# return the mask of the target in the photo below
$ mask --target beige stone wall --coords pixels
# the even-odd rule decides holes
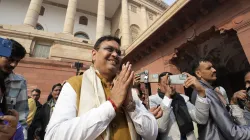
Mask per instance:
[[[149,2],[153,0],[131,0],[132,3],[138,3],[138,4],[146,6],[147,8],[155,12],[156,13],[161,13],[165,11],[163,10],[158,6],[152,2]]]
[[[129,3],[129,11],[130,21],[130,25],[134,25],[133,24],[140,26],[138,27],[144,27],[143,26],[143,25],[145,21],[143,18],[143,15],[142,10],[143,4],[142,6],[135,3]],[[150,26],[157,18],[157,14],[152,10],[147,7],[146,8],[146,13],[148,26]],[[136,6],[137,8],[137,12],[135,13],[131,11],[131,6]],[[148,15],[149,13],[153,15],[153,20],[150,20]],[[144,30],[141,28],[141,32]]]
[[[88,26],[84,27],[81,24],[81,27],[75,26],[73,30],[73,33],[80,31],[86,32],[90,37],[90,40],[72,37],[74,36],[70,34],[65,34],[61,33],[63,28],[62,29],[63,23],[62,18],[56,18],[54,19],[50,17],[49,11],[52,10],[51,16],[56,17],[63,17],[66,13],[66,9],[61,8],[46,4],[42,4],[46,9],[44,16],[39,16],[38,22],[44,27],[45,31],[36,30],[30,27],[27,27],[19,23],[19,25],[6,24],[0,27],[0,37],[10,38],[14,39],[21,43],[26,49],[28,56],[32,56],[34,47],[37,43],[42,42],[48,43],[51,47],[50,51],[49,58],[55,60],[65,60],[65,59],[74,61],[78,60],[90,62],[91,60],[91,50],[95,41],[95,30],[96,22],[91,22],[97,19],[94,17],[88,17],[89,21]],[[133,25],[142,26],[143,22],[141,14],[141,4],[147,7],[146,12],[151,8],[151,11],[160,11],[155,6],[147,2],[140,0],[133,0],[128,2],[129,26]],[[104,33],[105,35],[110,34],[114,35],[118,28],[120,31],[120,36],[122,35],[122,31],[121,4],[117,9],[111,21],[105,20],[105,28]],[[61,32],[55,33],[57,32],[50,31],[50,27],[61,28]],[[131,11],[131,6],[133,3],[137,8],[135,13]],[[76,13],[76,17],[75,24],[78,24],[78,18],[83,14]],[[24,5],[28,5],[28,0],[22,0],[25,1]],[[14,4],[12,3],[8,3],[6,0],[4,4]],[[62,22],[62,23],[56,25],[56,22]],[[142,29],[141,29],[139,33],[142,33]],[[24,16],[22,20],[23,22],[25,17]],[[14,18],[12,15],[10,18]],[[51,22],[55,22],[53,25]],[[59,13],[62,14],[55,15]],[[51,26],[47,25],[51,24]],[[18,11],[13,12],[19,12]],[[1,26],[1,21],[0,25]]]
[[[15,25],[22,25],[23,23],[29,6],[30,0],[2,0],[0,3],[0,17],[5,17],[0,19],[0,24]],[[45,3],[42,3],[42,5],[45,9],[45,12],[43,16],[39,16],[38,21],[39,24],[42,25],[45,31],[53,33],[59,33],[63,32],[64,23],[66,12],[66,8],[64,8]],[[97,17],[93,15],[87,13],[79,12],[80,11],[76,12],[73,34],[80,31],[86,33],[93,42],[95,41],[96,33],[96,25]],[[105,35],[110,34],[111,30],[111,22],[109,19],[105,19],[105,26],[104,33]],[[88,26],[79,24],[79,20],[80,16],[84,16],[88,18]]]
[[[157,13],[155,13],[151,11],[147,11],[147,16],[148,26],[149,26],[153,24],[156,19],[157,21],[158,16]],[[151,19],[149,18],[149,14],[152,14],[153,15],[153,19]]]
[[[69,45],[71,44],[61,44],[60,42],[56,42],[51,48],[50,52],[50,56],[52,59],[55,58],[60,59],[65,58],[75,60],[80,60],[91,61],[92,59],[91,54],[91,50],[89,47],[88,49],[80,47],[73,47]]]
[[[120,29],[121,32],[121,5],[116,11],[111,21],[112,26],[111,27],[111,34],[114,35],[118,28],[119,29]]]
[[[91,51],[93,47],[92,42],[88,40],[80,39],[82,38],[77,38],[72,35],[68,35],[61,33],[55,34],[57,33],[51,33],[43,31],[39,31],[31,28],[24,29],[26,28],[24,25],[20,26],[15,26],[3,25],[3,27],[0,31],[0,37],[14,39],[24,46],[28,54],[26,55],[31,56],[32,56],[33,49],[35,44],[41,42],[46,43],[51,45],[50,53],[49,58],[56,60],[68,59],[69,60],[75,61],[79,60],[89,62],[91,62]]]
[[[27,52],[26,58],[20,62],[18,66],[15,70],[15,72],[22,75],[26,78],[28,87],[28,92],[34,88],[40,88],[42,92],[41,97],[41,102],[45,102],[47,97],[50,92],[52,85],[63,81],[75,75],[76,69],[70,66],[77,61],[83,62],[84,66],[81,71],[86,70],[91,64],[91,51],[95,42],[96,30],[96,16],[95,16],[80,12],[76,12],[75,20],[71,23],[75,26],[70,32],[74,33],[80,31],[87,33],[91,39],[89,40],[74,37],[72,34],[63,34],[64,21],[66,14],[66,8],[64,8],[43,3],[42,5],[46,8],[44,16],[39,16],[37,22],[44,27],[44,31],[40,31],[24,25],[23,24],[30,0],[0,0],[0,14],[3,18],[0,22],[0,37],[9,38],[14,39],[24,46]],[[120,4],[111,20],[105,18],[104,35],[110,34],[114,35],[117,29],[120,29],[120,37],[122,33],[121,5]],[[146,6],[154,11],[163,12],[156,8],[155,6],[151,5],[144,0],[127,0],[130,2],[137,2],[137,13],[131,13],[130,7],[128,3],[128,12],[130,16],[129,21],[130,21],[129,26],[133,24],[140,26],[142,25],[140,10],[140,3],[146,3]],[[33,56],[35,45],[40,44],[52,45],[51,46],[48,58],[38,58]],[[80,16],[86,16],[89,20],[87,26],[83,25],[80,25],[78,20]]]
[[[129,3],[129,11],[130,25],[134,24],[139,26],[140,28],[141,26],[143,21],[141,19],[142,15],[141,12],[140,5],[138,5],[134,3]],[[136,9],[136,13],[131,10],[132,6],[135,6],[137,10]]]
[[[159,17],[158,14],[160,14],[164,12],[164,11],[157,8],[153,5],[147,2],[139,0],[132,0],[134,1],[129,1],[128,5],[129,19],[130,24],[129,27],[131,27],[131,25],[136,25],[141,28],[140,29],[139,36],[144,30],[143,26],[144,28],[145,21],[143,16],[142,9],[143,6],[146,7],[146,16],[147,28]],[[111,34],[114,35],[119,28],[120,30],[120,38],[122,35],[122,27],[121,8],[121,4],[120,6],[116,11],[111,21]],[[153,14],[153,20],[150,20],[148,14],[148,13]],[[135,6],[136,8],[136,13],[132,11],[131,6]]]

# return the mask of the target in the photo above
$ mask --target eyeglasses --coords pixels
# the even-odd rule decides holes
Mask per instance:
[[[120,56],[122,55],[122,54],[120,49],[117,49],[111,46],[105,46],[107,47],[103,47],[102,49],[111,53],[113,53],[115,51],[119,57]],[[100,48],[97,48],[98,51]]]
[[[41,96],[38,94],[34,94],[31,96]]]

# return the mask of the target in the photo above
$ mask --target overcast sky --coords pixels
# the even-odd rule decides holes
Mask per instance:
[[[165,1],[168,5],[172,5],[176,0],[164,0],[164,3]]]

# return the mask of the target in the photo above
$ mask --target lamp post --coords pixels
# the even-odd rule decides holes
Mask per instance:
[[[79,62],[75,62],[74,65],[74,67],[77,69],[76,76],[79,74],[80,69],[84,68],[83,67],[83,63],[82,63],[78,61]]]

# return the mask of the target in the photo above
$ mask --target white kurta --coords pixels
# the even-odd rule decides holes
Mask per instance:
[[[61,92],[49,123],[46,130],[45,140],[92,140],[97,138],[108,126],[111,121],[112,121],[116,114],[112,104],[108,101],[105,102],[98,107],[94,108],[78,117],[77,116],[76,92],[68,82],[63,87]],[[156,139],[158,133],[158,129],[157,122],[153,115],[145,109],[145,107],[137,100],[135,100],[136,104],[136,108],[134,112],[130,112],[128,113],[132,120],[135,127],[136,131],[143,139],[148,140],[152,140]]]
[[[166,96],[165,95],[163,99],[157,94],[149,96],[150,102],[150,106],[153,107],[160,105],[162,108],[163,112],[163,116],[156,121],[158,121],[159,133],[158,139],[161,140],[180,140],[181,136],[177,122],[171,106],[172,100]],[[189,114],[193,121],[199,124],[204,124],[207,122],[209,114],[209,110],[210,104],[209,106],[209,101],[207,98],[203,98],[199,96],[197,96],[195,105],[189,102],[189,97],[183,94],[180,94],[184,99],[186,103]],[[187,136],[187,140],[196,140],[194,133],[195,132],[190,132]]]

